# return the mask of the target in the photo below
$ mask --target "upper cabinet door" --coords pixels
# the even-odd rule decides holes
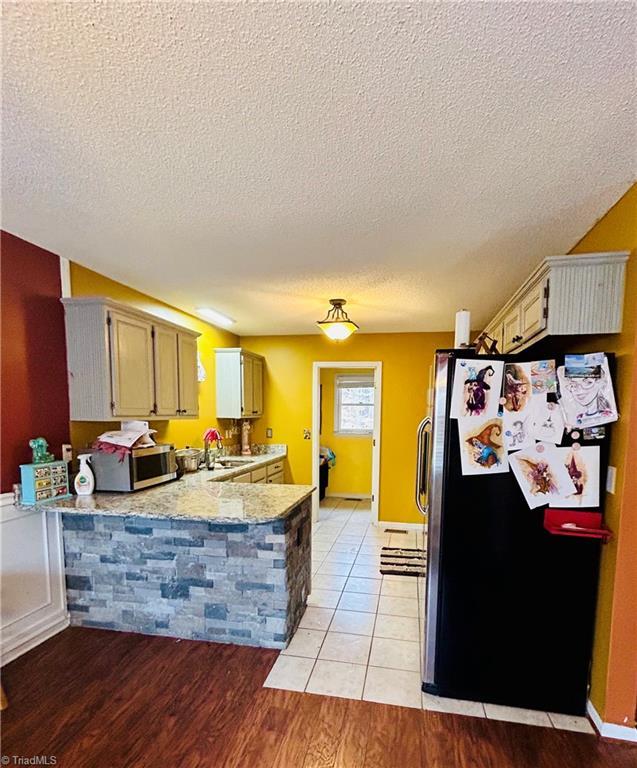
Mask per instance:
[[[504,348],[503,343],[503,325],[502,320],[489,328],[487,330],[488,335],[496,342],[496,346],[497,352],[501,354]],[[487,339],[487,344],[493,343]]]
[[[520,334],[524,343],[545,328],[547,319],[545,309],[546,300],[545,293],[546,281],[542,281],[530,288],[520,301]]]
[[[263,380],[264,360],[261,356],[245,351],[240,348],[220,348],[215,350],[216,386],[216,418],[246,419],[257,418],[263,415]]]
[[[181,416],[198,416],[199,411],[198,402],[197,357],[197,339],[189,334],[177,333],[179,372],[179,411]]]
[[[505,316],[503,320],[503,347],[502,351],[506,353],[520,344],[521,337],[520,332],[520,306],[516,304]]]
[[[156,415],[174,417],[179,414],[179,384],[178,355],[178,334],[176,330],[168,326],[156,325],[154,329],[155,396]]]
[[[263,359],[254,357],[253,360],[253,385],[252,389],[253,393],[252,414],[255,417],[263,415]]]
[[[253,400],[254,361],[251,356],[241,354],[241,360],[242,382],[242,407],[241,409],[243,418],[249,418],[253,416],[254,407]]]
[[[152,324],[140,318],[111,311],[109,315],[110,323],[110,347],[112,394],[112,416],[140,417],[153,415],[154,406],[153,355]]]

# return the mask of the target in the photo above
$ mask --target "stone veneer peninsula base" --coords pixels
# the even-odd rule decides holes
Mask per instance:
[[[309,497],[302,500],[282,518],[261,522],[221,522],[145,516],[141,517],[98,514],[62,513],[68,607],[72,625],[283,649],[292,637],[304,612],[311,579],[311,501]]]

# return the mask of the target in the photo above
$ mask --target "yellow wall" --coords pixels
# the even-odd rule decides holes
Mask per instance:
[[[626,250],[632,252],[628,262],[622,334],[583,338],[575,351],[603,351],[615,353],[617,361],[615,388],[621,419],[613,426],[610,461],[617,469],[616,494],[606,494],[605,520],[615,536],[602,550],[601,568],[592,674],[591,700],[601,715],[613,718],[614,722],[623,723],[623,716],[634,719],[636,701],[632,699],[632,712],[625,704],[625,715],[621,716],[614,710],[606,714],[607,690],[613,619],[613,598],[618,548],[621,541],[622,516],[637,514],[634,508],[622,508],[622,497],[626,474],[631,465],[634,472],[637,462],[627,451],[631,416],[633,423],[633,429],[637,428],[637,404],[631,403],[631,385],[635,370],[634,352],[637,323],[637,184],[633,186],[620,200],[590,231],[573,249],[572,253]],[[625,639],[634,650],[637,640],[633,637]]]
[[[312,427],[312,365],[314,361],[379,361],[383,362],[382,387],[380,478],[380,517],[383,521],[422,522],[414,502],[414,491],[416,464],[416,428],[427,411],[427,389],[429,385],[429,373],[435,349],[452,346],[453,333],[404,333],[400,334],[356,334],[345,342],[336,344],[319,335],[241,337],[243,347],[265,356],[266,362],[265,399],[265,418],[256,421],[253,439],[257,442],[269,442],[265,437],[266,426],[274,429],[271,442],[288,444],[289,481],[295,483],[310,483],[312,479],[311,454],[311,440],[303,440],[303,429]]]
[[[154,438],[160,442],[174,443],[177,448],[187,445],[203,446],[202,434],[207,427],[217,425],[215,403],[215,370],[214,347],[239,347],[239,340],[237,336],[207,323],[151,297],[76,264],[71,262],[71,290],[73,296],[105,296],[117,301],[121,301],[180,325],[199,332],[198,349],[207,374],[207,380],[199,385],[199,419],[157,421],[150,424],[158,431]],[[71,422],[71,441],[75,450],[86,447],[102,432],[113,428],[113,422]],[[226,428],[229,424],[221,422],[221,429]]]
[[[373,374],[373,369],[321,369],[322,398],[322,421],[321,444],[330,447],[336,455],[336,463],[329,473],[328,495],[337,496],[367,496],[371,495],[372,469],[372,435],[344,435],[335,433],[335,377],[340,374]]]

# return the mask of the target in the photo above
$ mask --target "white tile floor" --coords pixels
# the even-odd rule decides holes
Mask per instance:
[[[314,525],[312,546],[313,564],[312,592],[298,630],[286,650],[282,651],[265,682],[268,687],[392,704],[453,714],[459,714],[590,733],[595,732],[586,718],[443,698],[421,693],[421,637],[424,602],[424,579],[407,576],[381,576],[379,569],[380,550],[384,546],[423,547],[424,532],[392,533],[370,524],[369,502],[329,498],[321,504],[320,521]],[[388,526],[399,530],[400,525]]]

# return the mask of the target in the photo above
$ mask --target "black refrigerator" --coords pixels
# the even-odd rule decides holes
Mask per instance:
[[[419,457],[418,475],[428,514],[428,561],[423,649],[423,690],[436,695],[576,715],[585,714],[592,649],[601,539],[553,535],[544,528],[544,507],[530,509],[512,472],[487,477],[462,475],[457,422],[449,416],[455,360],[478,356],[462,349],[436,352],[433,414],[421,424],[423,450]],[[586,444],[600,446],[600,503],[603,503],[610,431],[607,424],[604,437]],[[514,356],[497,355],[482,359],[518,362],[537,360],[538,355],[521,353]],[[561,445],[573,442],[566,431]],[[555,355],[558,366],[564,360]]]

